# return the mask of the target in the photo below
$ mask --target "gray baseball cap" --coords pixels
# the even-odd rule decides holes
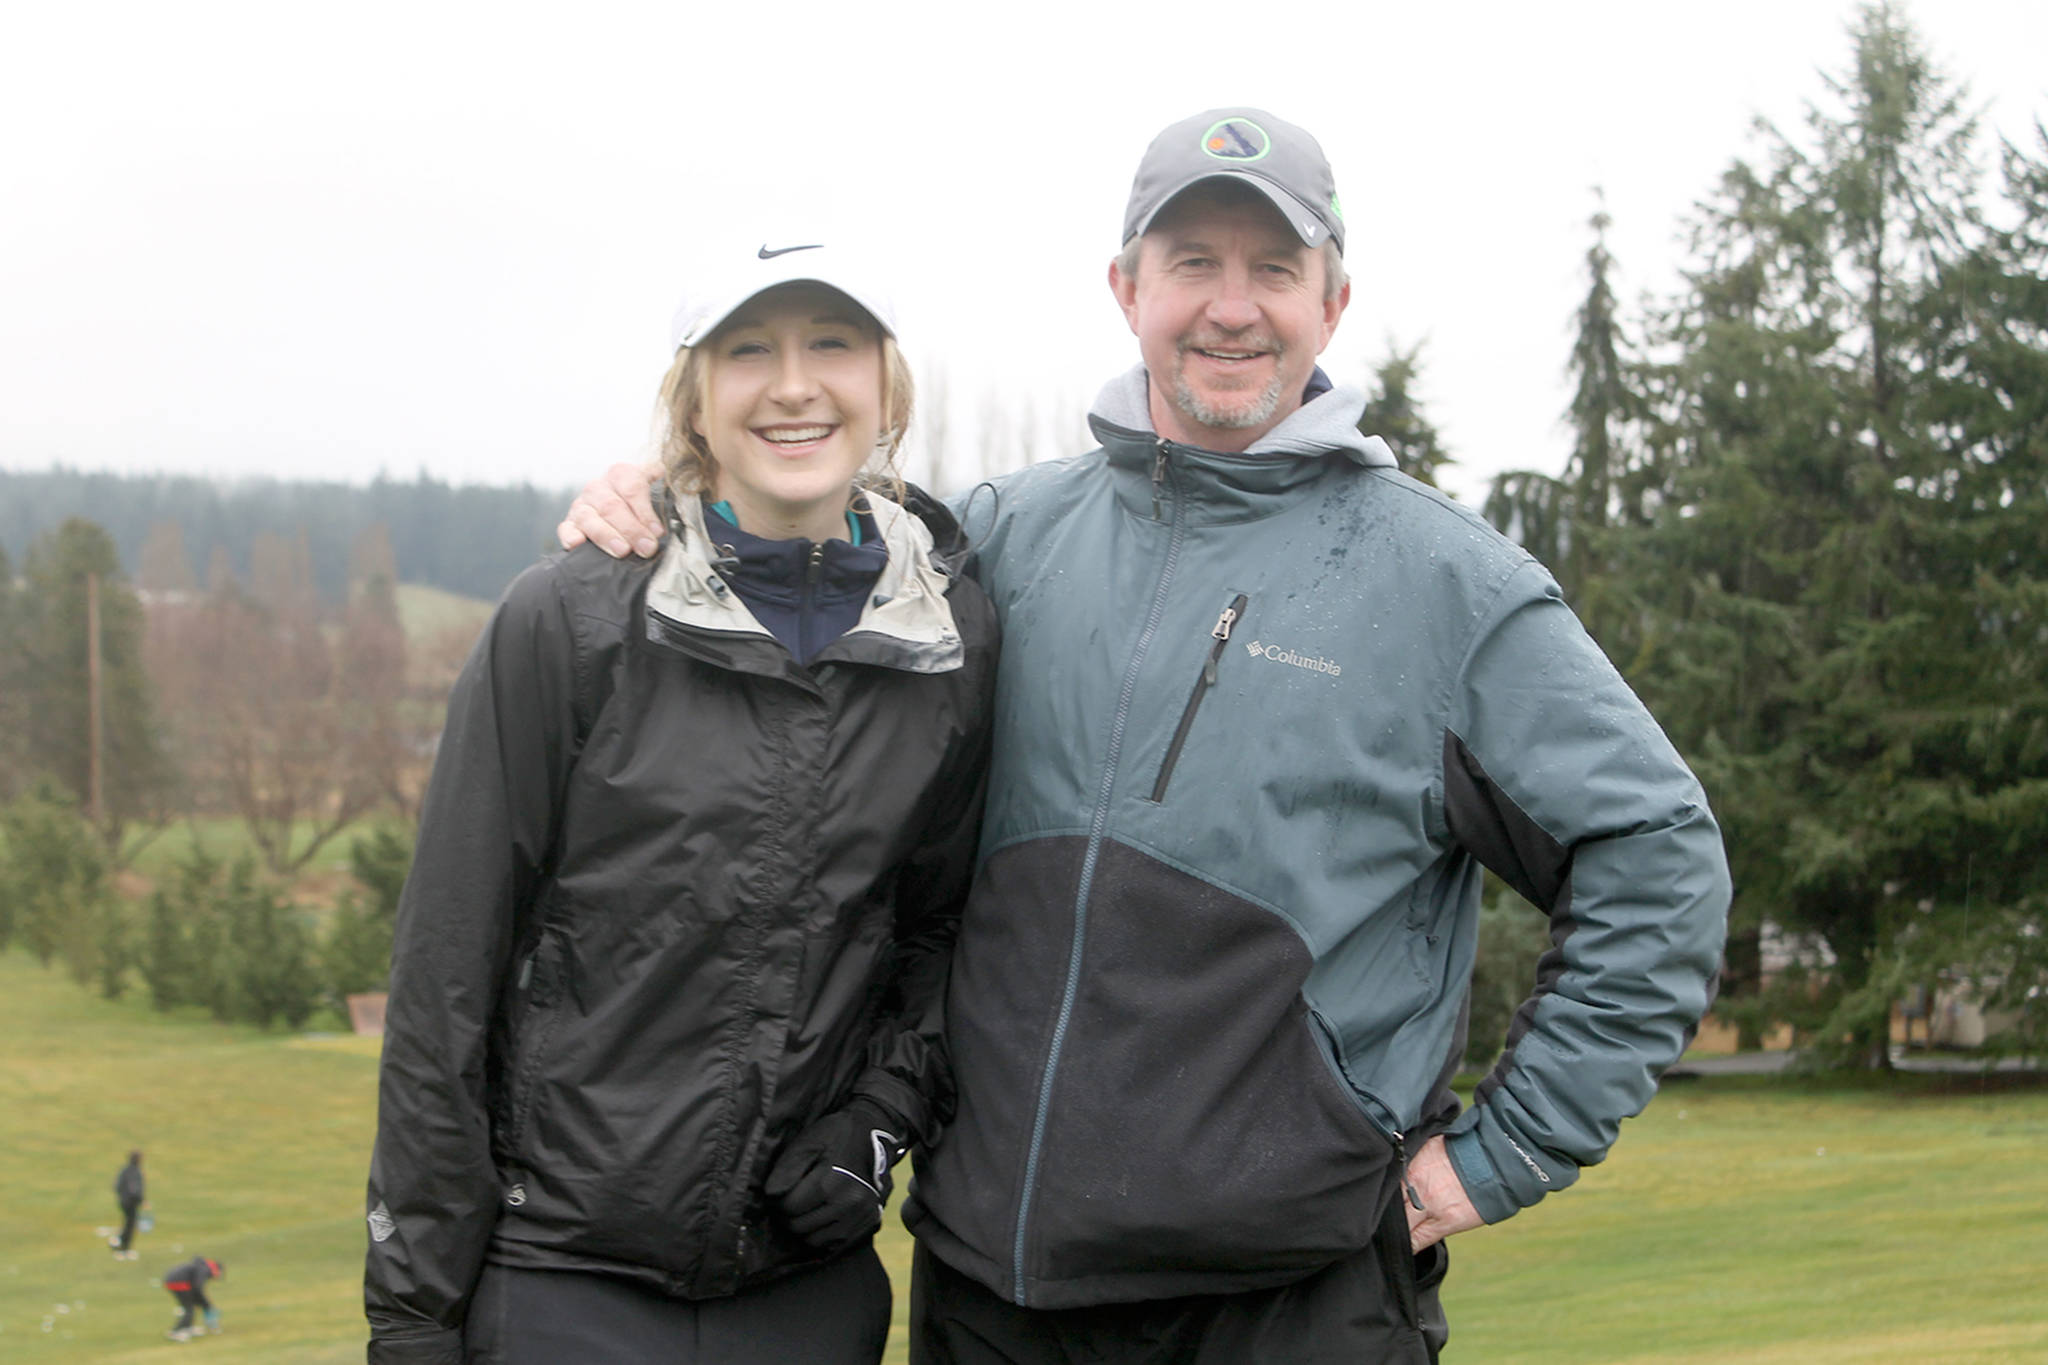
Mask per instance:
[[[796,238],[786,245],[764,243],[754,251],[741,250],[708,265],[686,294],[671,320],[671,342],[675,348],[695,347],[752,297],[784,283],[813,282],[839,291],[870,314],[886,333],[895,336],[896,322],[891,300],[872,264],[853,251]]]
[[[1318,247],[1327,239],[1343,250],[1344,226],[1331,169],[1317,141],[1305,131],[1256,108],[1225,108],[1206,111],[1169,126],[1152,141],[1138,167],[1125,215],[1122,242],[1143,235],[1159,212],[1178,194],[1201,181],[1218,178],[1240,180],[1258,189],[1272,202],[1309,247]]]

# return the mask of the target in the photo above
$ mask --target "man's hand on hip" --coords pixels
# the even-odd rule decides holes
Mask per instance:
[[[1484,1223],[1465,1193],[1447,1153],[1443,1136],[1435,1136],[1426,1141],[1407,1165],[1407,1187],[1403,1193],[1413,1251],[1418,1252],[1454,1234],[1480,1226]]]
[[[587,540],[614,558],[623,558],[629,553],[652,558],[665,529],[653,511],[650,488],[662,472],[658,461],[641,466],[618,463],[583,487],[564,521],[557,526],[557,538],[564,549],[573,549]]]

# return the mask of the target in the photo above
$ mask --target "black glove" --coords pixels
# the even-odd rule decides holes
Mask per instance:
[[[907,1146],[907,1126],[878,1103],[858,1097],[843,1108],[821,1117],[789,1142],[770,1170],[763,1187],[792,1231],[812,1247],[825,1252],[844,1249],[875,1233],[881,1227],[882,1211],[893,1185],[890,1170]]]

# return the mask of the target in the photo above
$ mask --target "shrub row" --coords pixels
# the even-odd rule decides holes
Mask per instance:
[[[218,1020],[300,1028],[324,1005],[344,1014],[347,994],[383,989],[388,978],[393,917],[411,855],[410,839],[383,827],[353,842],[350,861],[355,882],[324,915],[298,905],[246,855],[228,863],[195,846],[138,906],[115,893],[106,848],[64,795],[46,787],[0,808],[0,950],[18,940],[47,967],[61,963],[81,986],[94,986],[109,1000],[122,997],[138,977],[157,1010],[203,1006]]]

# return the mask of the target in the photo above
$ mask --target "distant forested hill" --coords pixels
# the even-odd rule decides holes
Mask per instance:
[[[368,485],[260,480],[220,482],[190,476],[127,476],[56,468],[43,472],[0,471],[0,544],[18,573],[28,547],[42,533],[72,516],[88,518],[113,536],[130,579],[138,578],[144,544],[161,523],[176,524],[194,583],[204,585],[216,546],[224,548],[238,576],[249,574],[251,544],[264,531],[293,542],[304,532],[318,589],[328,600],[339,600],[345,591],[351,548],[362,533],[381,522],[387,531],[400,581],[430,585],[467,596],[495,599],[520,570],[553,546],[553,529],[572,495],[566,490],[446,484],[423,475],[412,483],[380,479]]]

